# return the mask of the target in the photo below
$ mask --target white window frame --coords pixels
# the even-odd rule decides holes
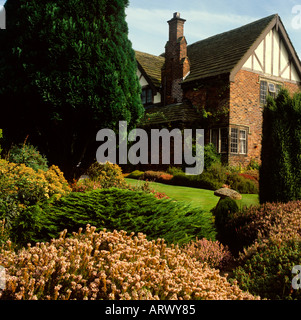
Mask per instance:
[[[246,127],[238,126],[230,126],[228,129],[227,127],[211,129],[210,132],[210,143],[214,144],[217,148],[217,152],[220,154],[226,154],[231,153],[229,154],[243,155],[247,156],[248,154],[248,130]],[[227,140],[226,147],[227,145],[227,150],[222,150],[222,142],[223,144],[222,137],[222,130],[227,130]],[[218,146],[214,143],[213,138],[213,133],[214,129],[218,134],[217,140]],[[236,129],[237,133],[236,141],[232,142],[234,138],[232,134]],[[244,137],[241,136],[242,132],[244,132]],[[233,145],[236,144],[236,146]]]

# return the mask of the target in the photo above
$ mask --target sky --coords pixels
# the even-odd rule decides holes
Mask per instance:
[[[202,40],[214,35],[231,30],[270,15],[278,13],[281,18],[295,48],[301,59],[301,0],[192,0],[129,0],[130,4],[126,10],[127,17],[127,21],[129,28],[129,37],[135,50],[145,52],[156,55],[161,55],[164,51],[165,45],[168,39],[168,26],[167,21],[172,18],[174,12],[180,12],[182,18],[187,20],[185,24],[184,31],[187,42],[191,44],[197,41]]]
[[[129,30],[129,37],[132,43],[134,49],[156,55],[163,53],[166,42],[168,39],[168,26],[167,21],[171,19],[174,12],[180,12],[182,18],[186,19],[185,28],[185,34],[188,44],[190,44],[216,34],[231,30],[275,13],[279,14],[299,56],[301,59],[301,0],[192,0],[129,0],[129,5],[126,11]],[[6,0],[0,0],[0,6],[4,4]],[[293,8],[298,11],[293,12]]]

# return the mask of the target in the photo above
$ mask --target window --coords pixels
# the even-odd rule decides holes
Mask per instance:
[[[153,98],[152,91],[150,88],[145,88],[147,89],[142,89],[141,100],[143,105],[144,104],[151,104],[153,102]]]
[[[240,130],[240,139],[239,143],[240,147],[239,153],[242,154],[247,154],[247,134],[246,130]]]
[[[277,97],[282,87],[282,85],[271,82],[263,81],[261,81],[260,84],[260,101],[261,105],[265,105],[267,100],[267,96],[269,95],[275,98]]]
[[[238,139],[238,129],[236,128],[231,128],[231,153],[238,153],[239,140]]]
[[[229,153],[236,154],[247,155],[248,143],[248,133],[246,129],[238,128],[230,128],[230,132],[228,128],[222,128],[218,129],[211,129],[211,143],[215,146],[218,153],[226,153],[231,152]],[[229,142],[230,144],[230,150],[229,149]]]
[[[226,128],[222,128],[224,129],[220,129],[220,134],[221,144],[220,153],[228,153],[228,129]]]
[[[261,81],[260,86],[260,102],[263,106],[264,105],[266,104],[267,92],[267,82],[265,81]]]
[[[222,128],[220,129],[212,129],[211,132],[211,143],[215,146],[218,153],[228,153],[228,129],[226,128]]]

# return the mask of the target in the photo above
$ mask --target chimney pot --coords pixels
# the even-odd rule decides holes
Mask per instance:
[[[180,14],[181,13],[178,12],[174,13],[174,18],[180,18]]]

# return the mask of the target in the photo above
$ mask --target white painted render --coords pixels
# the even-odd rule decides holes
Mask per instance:
[[[145,78],[139,70],[137,70],[137,74],[140,84],[142,88],[145,87],[149,86],[149,84]],[[153,102],[154,104],[161,103],[161,95],[158,91],[154,97],[154,101]]]
[[[295,81],[301,81],[299,76],[294,65],[289,59],[289,55],[284,43],[275,27],[274,29],[269,32],[265,38],[259,45],[244,65],[242,69],[247,69],[256,72],[262,73],[267,76],[272,76],[281,78],[286,80]]]

